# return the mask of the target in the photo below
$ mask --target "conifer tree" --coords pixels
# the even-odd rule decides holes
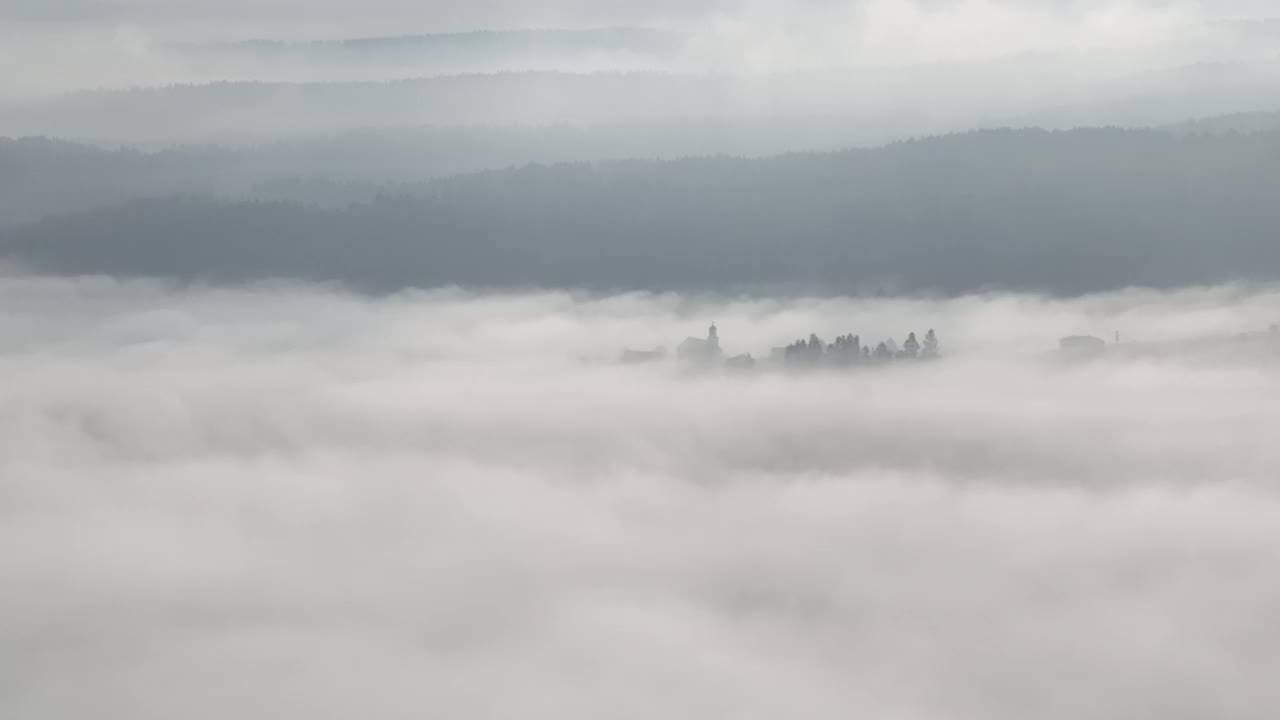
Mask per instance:
[[[934,330],[930,329],[927,333],[924,341],[922,357],[926,359],[933,359],[939,357],[939,344]]]

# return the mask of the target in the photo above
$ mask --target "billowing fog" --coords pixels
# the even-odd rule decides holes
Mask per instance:
[[[1058,302],[1030,296],[976,296],[947,300],[763,300],[640,294],[596,297],[559,293],[481,296],[443,289],[373,300],[320,287],[172,288],[148,282],[11,276],[0,282],[0,447],[3,701],[8,717],[196,718],[437,717],[900,717],[904,718],[1269,717],[1280,699],[1270,676],[1280,657],[1272,614],[1279,597],[1280,509],[1275,488],[1280,412],[1267,399],[1280,390],[1275,356],[1201,360],[1170,355],[1070,364],[1056,354],[1059,334],[1121,331],[1121,343],[1265,330],[1280,311],[1276,290],[1238,288],[1118,293]],[[941,360],[839,373],[692,374],[675,365],[617,366],[622,348],[674,342],[716,320],[728,352],[759,351],[809,332],[886,337],[940,327]]]
[[[1280,714],[1280,408],[1280,5],[1257,0],[0,0],[0,720],[515,720],[520,719],[1271,720]]]

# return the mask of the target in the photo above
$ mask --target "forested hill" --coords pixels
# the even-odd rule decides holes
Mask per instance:
[[[149,200],[53,218],[9,232],[1,242],[7,256],[50,271],[241,279],[278,276],[343,281],[370,291],[449,284],[489,287],[559,286],[610,289],[732,289],[785,286],[831,292],[914,291],[961,292],[993,287],[1071,294],[1132,285],[1170,286],[1238,279],[1280,279],[1280,133],[1182,137],[1160,132],[1101,129],[1064,132],[988,131],[896,144],[882,149],[755,159],[716,158],[539,166],[456,177],[427,184],[422,196],[386,197],[339,212],[277,203],[222,204],[200,199]]]
[[[867,133],[843,117],[804,118],[696,118],[597,126],[494,126],[385,128],[242,147],[182,146],[151,152],[128,148],[112,150],[44,138],[0,139],[0,228],[33,221],[58,212],[84,210],[137,198],[178,193],[246,199],[275,198],[281,188],[315,185],[318,178],[338,186],[358,183],[362,192],[341,194],[370,199],[363,186],[385,183],[418,183],[429,179],[540,162],[590,162],[619,157],[674,158],[696,154],[762,156],[794,151],[823,151],[857,145]]]

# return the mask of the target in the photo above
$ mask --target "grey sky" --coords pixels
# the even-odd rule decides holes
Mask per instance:
[[[898,12],[907,7],[927,13],[960,13],[974,18],[984,13],[1050,13],[1068,16],[1102,12],[1147,12],[1174,9],[1209,17],[1255,16],[1272,14],[1270,3],[1257,0],[1010,0],[645,0],[545,0],[533,3],[516,0],[473,0],[464,3],[438,0],[369,0],[357,3],[343,0],[6,0],[0,7],[0,18],[12,20],[166,22],[197,19],[231,23],[290,20],[296,23],[339,20],[354,21],[381,17],[413,20],[421,24],[416,31],[501,28],[543,25],[572,26],[610,24],[659,24],[717,17],[747,17],[763,14],[800,18],[855,13]]]
[[[1189,63],[1231,60],[1243,49],[1211,24],[1216,18],[1263,14],[1266,6],[1249,0],[1210,2],[1202,0],[1019,0],[663,0],[553,0],[537,3],[497,0],[459,2],[299,0],[164,0],[6,0],[0,7],[0,99],[78,90],[232,79],[383,79],[465,71],[493,72],[491,64],[457,68],[405,67],[390,75],[365,68],[356,76],[336,68],[207,67],[163,52],[171,42],[233,41],[253,38],[298,40],[479,30],[551,27],[651,26],[687,32],[689,43],[680,56],[646,64],[595,57],[582,62],[536,65],[540,69],[636,69],[759,72],[818,67],[862,67],[980,60],[1029,54],[1075,53],[1081,64],[1110,65],[1112,73]]]

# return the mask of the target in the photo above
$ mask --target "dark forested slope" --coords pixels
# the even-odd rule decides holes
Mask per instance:
[[[286,197],[339,205],[348,199],[370,200],[369,186],[380,183],[416,183],[433,178],[542,162],[589,162],[622,157],[668,158],[714,154],[756,156],[795,151],[826,151],[855,144],[862,132],[845,119],[830,117],[805,118],[704,118],[590,126],[502,126],[385,128],[240,147],[181,146],[155,151],[103,148],[43,138],[0,139],[0,229],[61,212],[83,210],[133,199],[179,193],[238,199]]]
[[[1133,285],[1171,286],[1228,279],[1280,279],[1279,134],[1180,137],[1160,132],[1112,130],[1050,131],[985,131],[899,144],[876,150],[752,159],[718,158],[529,167],[457,177],[426,184],[423,196],[387,197],[339,211],[272,203],[221,204],[197,199],[151,200],[47,220],[7,234],[2,243],[8,256],[47,270],[244,279],[278,276],[340,280],[368,289],[457,284],[493,287],[554,286],[609,288],[727,289],[782,285],[822,291],[927,290],[957,293],[991,286],[1073,293]]]

